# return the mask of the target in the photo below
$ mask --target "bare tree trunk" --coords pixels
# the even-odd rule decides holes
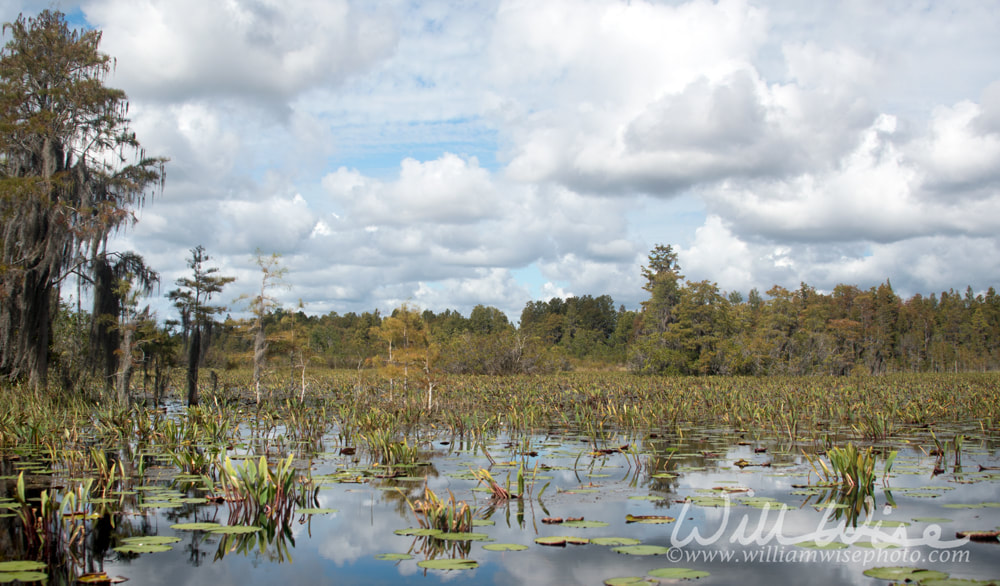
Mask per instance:
[[[128,401],[128,390],[132,367],[132,341],[134,333],[134,325],[130,322],[123,328],[121,344],[121,354],[119,358],[120,363],[116,378],[117,378],[117,400],[122,406]]]
[[[258,320],[256,333],[254,343],[254,380],[256,403],[259,404],[261,400],[261,381],[265,367],[267,344],[263,324]]]
[[[195,327],[190,341],[189,350],[187,376],[187,390],[188,406],[197,406],[199,401],[198,392],[198,373],[201,351],[201,332],[200,327]]]

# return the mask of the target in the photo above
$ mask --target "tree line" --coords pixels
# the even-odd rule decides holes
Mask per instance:
[[[287,286],[279,255],[257,252],[254,259],[260,270],[259,290],[236,301],[249,317],[234,319],[218,301],[233,278],[218,273],[204,247],[191,248],[190,275],[177,280],[168,295],[177,318],[160,321],[143,302],[159,282],[159,276],[137,253],[108,250],[109,236],[133,223],[136,211],[163,188],[165,158],[148,156],[130,130],[125,93],[103,86],[112,60],[99,51],[100,31],[71,31],[61,13],[45,11],[34,18],[21,17],[3,28],[11,37],[0,53],[0,286],[0,379],[37,390],[48,388],[51,370],[61,387],[72,390],[95,380],[120,401],[126,400],[136,372],[141,372],[143,386],[162,394],[174,369],[184,369],[188,403],[198,403],[199,369],[252,368],[254,392],[259,400],[270,373],[287,370],[304,392],[309,367],[376,369],[393,385],[421,384],[430,393],[446,373],[531,374],[578,368],[626,369],[641,374],[718,375],[831,374],[976,370],[996,369],[1000,363],[1000,299],[992,287],[983,293],[949,291],[902,300],[888,281],[868,289],[842,284],[825,294],[804,283],[792,291],[776,285],[764,293],[723,292],[711,281],[686,281],[671,245],[656,245],[642,270],[648,297],[636,311],[617,306],[609,295],[586,295],[527,302],[515,326],[499,308],[477,305],[467,317],[451,309],[439,313],[404,305],[383,316],[379,311],[311,316],[301,308],[281,308],[274,290]],[[75,307],[61,300],[64,289],[76,286]],[[85,290],[94,302],[87,310],[79,304]]]

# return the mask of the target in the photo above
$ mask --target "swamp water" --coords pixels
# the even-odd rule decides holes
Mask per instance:
[[[1000,542],[958,540],[957,531],[996,531],[1000,526],[1000,442],[973,427],[935,427],[936,438],[964,436],[964,440],[935,456],[936,442],[929,429],[904,429],[874,449],[898,454],[884,479],[885,458],[878,457],[877,479],[870,494],[822,486],[819,441],[707,428],[683,429],[683,436],[658,430],[638,437],[563,429],[532,435],[463,438],[435,432],[408,438],[408,446],[420,448],[416,464],[398,466],[374,465],[360,438],[355,449],[345,449],[333,432],[312,450],[298,447],[293,464],[301,477],[310,477],[309,501],[277,523],[260,516],[247,533],[221,534],[213,524],[238,527],[250,524],[232,501],[205,501],[204,482],[179,470],[165,454],[150,453],[142,477],[120,492],[83,498],[73,512],[84,516],[75,540],[86,545],[59,569],[47,569],[47,584],[69,583],[88,571],[138,584],[211,584],[215,586],[265,584],[574,584],[655,583],[686,579],[702,584],[888,584],[909,578],[937,584],[969,584],[1000,579]],[[33,463],[32,453],[5,454],[0,472],[0,560],[18,560],[16,481],[22,471],[28,488],[72,485],[73,480]],[[409,503],[423,498],[425,486],[447,501],[449,493],[475,510],[473,535],[424,536]],[[517,493],[519,472],[525,481],[523,498],[497,502],[471,472],[486,468],[499,484]],[[848,428],[826,433],[830,445],[844,446],[854,436]],[[0,582],[34,579],[32,574],[17,574],[0,564]],[[238,466],[249,449],[238,441],[225,452]],[[934,573],[908,574],[893,567],[924,569]],[[448,562],[458,569],[426,568]]]

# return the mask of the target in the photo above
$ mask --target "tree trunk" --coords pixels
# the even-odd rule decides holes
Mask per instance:
[[[188,365],[187,374],[187,384],[188,406],[197,406],[199,401],[198,392],[198,371],[201,354],[201,331],[200,327],[195,327],[192,334],[189,347]]]
[[[123,333],[121,343],[120,365],[117,373],[117,400],[120,405],[126,404],[128,397],[128,390],[132,367],[132,341],[134,330],[133,324],[129,323],[123,329]]]

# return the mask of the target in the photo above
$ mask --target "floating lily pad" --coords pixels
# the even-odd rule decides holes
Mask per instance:
[[[600,521],[590,521],[583,520],[579,521],[567,521],[562,524],[563,527],[582,528],[601,528],[609,526],[609,523]]]
[[[467,532],[447,532],[445,533],[439,533],[434,535],[434,538],[441,540],[454,541],[486,541],[490,539],[489,535],[483,533]]]
[[[642,542],[638,539],[625,537],[598,537],[589,539],[592,544],[604,546],[621,546],[638,545]]]
[[[995,586],[997,582],[996,580],[968,580],[961,578],[941,578],[943,579],[927,580],[920,581],[920,586]]]
[[[172,536],[166,536],[155,535],[151,536],[137,536],[124,538],[120,541],[124,544],[130,544],[157,545],[177,543],[182,540],[178,537]]]
[[[810,540],[797,543],[794,545],[808,549],[831,550],[844,549],[850,546],[841,542],[833,541],[826,543],[820,543],[814,540]]]
[[[948,578],[949,574],[941,572],[911,567],[877,567],[863,571],[864,575],[875,578],[887,580],[893,580],[923,583],[928,580],[939,580]]]
[[[28,572],[46,569],[46,564],[36,561],[24,560],[22,561],[12,561],[0,562],[0,573],[15,572]]]
[[[671,523],[677,520],[673,517],[668,516],[646,515],[642,515],[638,516],[627,514],[626,517],[626,523],[657,524]]]
[[[887,542],[858,541],[857,541],[853,545],[864,548],[873,549],[897,549],[900,547],[898,545]]]
[[[494,526],[496,521],[485,519],[475,519],[471,522],[473,527],[489,526]]]
[[[478,563],[474,560],[462,559],[436,559],[432,560],[426,560],[418,562],[417,566],[427,569],[452,570],[463,570],[474,569],[478,567]]]
[[[405,528],[405,529],[394,530],[394,534],[402,536],[431,536],[443,533],[443,531],[438,529],[424,528]]]
[[[639,500],[656,501],[660,501],[665,500],[664,497],[652,495],[637,495],[628,497],[631,500]]]
[[[630,576],[628,577],[620,577],[610,578],[604,581],[605,586],[634,586],[647,585],[651,582],[642,577]]]
[[[938,517],[924,517],[920,518],[913,518],[911,521],[921,523],[936,523],[936,524],[953,522],[953,520],[948,518]]]
[[[528,545],[509,543],[490,543],[482,546],[484,550],[493,551],[522,551],[528,549]]]
[[[127,581],[127,579],[122,577],[111,577],[105,572],[94,572],[84,574],[78,577],[76,581],[79,583],[88,584],[115,584]]]
[[[211,530],[211,533],[220,534],[245,534],[257,532],[262,530],[262,528],[257,526],[231,525],[227,526],[224,526]]]
[[[24,582],[46,581],[49,577],[44,572],[32,571],[18,571],[16,572],[6,572],[0,573],[0,583],[9,583],[17,581]]]
[[[171,525],[171,529],[182,531],[210,531],[222,527],[222,524],[211,522],[192,522],[190,523],[182,523]]]
[[[169,551],[173,549],[171,545],[163,544],[150,544],[132,543],[113,548],[115,552],[126,553],[133,553],[137,554],[146,553],[156,553]]]
[[[589,539],[585,538],[566,536],[549,536],[545,537],[539,537],[534,540],[536,544],[551,546],[565,546],[566,544],[581,545],[589,543]]]
[[[697,579],[709,576],[710,572],[683,568],[672,568],[661,568],[650,571],[649,575],[657,578],[670,579]]]
[[[385,561],[397,561],[408,560],[413,559],[412,555],[404,553],[383,553],[375,555],[375,559]]]
[[[650,545],[633,545],[629,546],[614,547],[612,550],[619,554],[645,556],[652,555],[660,555],[665,554],[669,551],[669,547]]]
[[[878,528],[891,528],[906,527],[910,526],[910,522],[899,521],[881,520],[865,523],[866,526]]]
[[[304,508],[296,510],[296,514],[309,515],[315,515],[335,513],[339,511],[337,509],[327,508]]]

